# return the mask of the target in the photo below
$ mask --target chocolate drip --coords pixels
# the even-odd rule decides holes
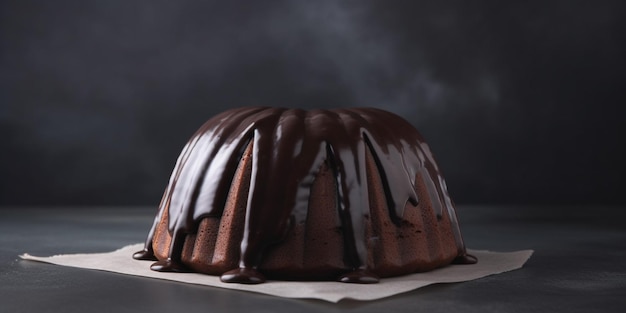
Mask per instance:
[[[344,261],[349,271],[340,277],[339,281],[364,283],[375,282],[379,279],[368,271],[365,222],[370,213],[365,158],[369,150],[379,171],[391,220],[397,223],[401,220],[406,203],[417,205],[418,200],[415,190],[415,175],[422,177],[436,214],[440,219],[445,208],[449,217],[459,253],[458,262],[471,262],[471,258],[467,256],[456,218],[454,206],[448,195],[445,183],[428,147],[418,133],[408,122],[388,112],[370,108],[304,111],[295,109],[253,107],[227,111],[211,119],[200,128],[185,147],[178,160],[160,206],[160,210],[146,243],[145,249],[135,254],[134,258],[153,259],[152,235],[166,209],[169,216],[169,228],[172,239],[167,260],[157,262],[151,268],[162,271],[184,271],[180,261],[185,235],[195,232],[200,219],[209,216],[221,216],[235,171],[246,147],[252,145],[252,167],[240,253],[239,267],[221,275],[225,282],[261,283],[266,279],[258,270],[268,246],[281,241],[295,224],[303,221],[306,217],[311,186],[321,165],[326,161],[335,177],[337,211],[344,240]]]

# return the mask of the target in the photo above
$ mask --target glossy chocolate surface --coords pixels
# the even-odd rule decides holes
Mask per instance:
[[[153,259],[152,238],[156,225],[166,209],[169,215],[169,228],[172,238],[168,259],[155,263],[151,269],[162,271],[184,271],[180,256],[186,234],[195,233],[199,220],[208,216],[221,216],[235,172],[245,149],[252,144],[252,170],[246,212],[246,219],[240,254],[239,267],[224,274],[221,279],[226,282],[257,283],[264,281],[263,275],[257,271],[268,246],[282,240],[292,226],[306,219],[311,186],[321,165],[325,162],[331,167],[336,183],[337,211],[340,218],[344,241],[344,260],[354,270],[339,277],[339,281],[367,283],[376,282],[377,278],[367,272],[364,221],[370,213],[365,161],[368,150],[373,156],[380,175],[391,220],[399,222],[407,201],[415,205],[420,201],[415,192],[415,176],[422,177],[436,215],[440,218],[445,210],[450,219],[459,255],[455,262],[472,263],[476,260],[466,255],[453,204],[448,194],[447,188],[429,148],[414,127],[398,116],[380,109],[362,108],[305,111],[297,109],[247,107],[224,112],[207,121],[191,138],[180,155],[160,205],[160,212],[148,237],[145,249],[133,256],[138,259]]]

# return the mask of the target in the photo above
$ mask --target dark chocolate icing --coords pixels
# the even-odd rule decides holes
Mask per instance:
[[[378,278],[368,271],[364,220],[370,213],[365,161],[367,150],[371,152],[380,174],[391,220],[399,222],[407,201],[416,206],[419,200],[415,192],[415,178],[417,173],[423,179],[436,214],[440,219],[445,209],[450,219],[458,250],[457,263],[473,263],[476,259],[467,255],[458,225],[454,206],[450,198],[443,178],[427,145],[412,125],[396,115],[379,109],[361,108],[307,111],[295,109],[258,107],[247,107],[224,112],[209,120],[194,134],[181,153],[161,202],[159,212],[146,242],[145,249],[135,254],[134,258],[155,260],[152,248],[152,237],[164,211],[168,210],[170,231],[172,238],[168,259],[154,263],[152,269],[162,271],[185,271],[180,259],[186,233],[195,233],[199,220],[208,216],[221,216],[235,171],[246,147],[252,143],[252,170],[246,211],[245,228],[241,246],[239,267],[221,275],[225,282],[258,283],[266,280],[258,270],[268,245],[281,241],[292,225],[306,219],[311,184],[323,162],[328,162],[336,180],[338,209],[344,241],[344,260],[352,270],[340,277],[339,281],[367,283],[376,282]]]

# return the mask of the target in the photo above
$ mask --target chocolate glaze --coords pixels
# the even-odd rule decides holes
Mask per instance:
[[[156,262],[151,268],[160,271],[185,271],[180,259],[185,236],[195,232],[200,219],[209,216],[221,216],[235,171],[246,147],[252,143],[252,169],[240,255],[239,267],[221,275],[224,282],[259,283],[266,279],[258,270],[268,246],[281,241],[292,225],[303,221],[307,216],[310,188],[323,162],[328,162],[336,181],[337,208],[343,233],[345,262],[353,271],[338,277],[341,282],[375,283],[379,279],[368,271],[364,220],[370,213],[365,161],[367,150],[372,154],[380,174],[391,220],[399,224],[407,201],[414,205],[418,203],[414,182],[417,173],[423,178],[436,215],[440,219],[445,209],[449,216],[458,250],[455,263],[476,263],[475,258],[467,255],[457,222],[455,209],[442,176],[427,145],[412,125],[396,115],[379,109],[361,108],[307,111],[295,109],[258,107],[247,107],[224,112],[209,120],[194,134],[181,153],[161,202],[159,212],[145,244],[145,249],[136,253],[134,258],[156,260],[152,248],[152,239],[155,229],[166,209],[169,215],[169,230],[172,237],[168,260]]]

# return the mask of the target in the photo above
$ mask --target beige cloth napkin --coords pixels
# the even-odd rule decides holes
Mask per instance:
[[[468,281],[521,268],[532,254],[533,250],[527,250],[505,253],[473,250],[467,251],[478,258],[479,262],[473,265],[452,265],[425,273],[418,273],[399,277],[382,279],[380,283],[363,285],[359,284],[348,284],[336,282],[298,282],[270,281],[257,285],[228,284],[220,282],[219,277],[194,273],[168,273],[156,272],[149,269],[151,261],[137,261],[131,257],[134,252],[142,249],[144,244],[137,244],[127,246],[115,251],[107,253],[57,255],[48,257],[38,257],[27,254],[19,255],[22,259],[75,267],[100,270],[132,275],[176,281],[186,283],[203,285],[254,292],[289,298],[310,298],[323,300],[336,303],[342,299],[367,300],[374,300],[406,292],[432,284],[439,283],[448,283]]]

